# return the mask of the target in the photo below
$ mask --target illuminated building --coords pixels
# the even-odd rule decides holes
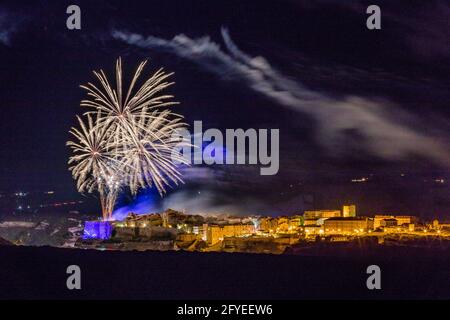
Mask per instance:
[[[226,225],[222,226],[216,225],[208,225],[204,227],[204,231],[206,231],[206,236],[204,240],[209,244],[212,245],[224,240],[224,238],[231,237],[239,237],[252,234],[256,231],[253,224],[236,224],[234,225]]]
[[[306,226],[316,226],[317,224],[318,219],[305,219],[303,225]]]
[[[382,226],[382,222],[384,219],[388,219],[393,218],[393,216],[387,215],[375,215],[374,220],[374,229],[376,229]]]
[[[391,218],[387,218],[389,219],[383,219],[381,222],[381,226],[384,227],[395,227],[399,224],[398,223],[397,219]]]
[[[241,236],[244,235],[251,234],[255,232],[254,226],[251,224],[238,224],[234,225],[226,225],[222,227],[223,237]]]
[[[434,229],[437,229],[435,230],[439,229],[439,222],[436,218],[435,220],[433,220],[432,224]]]
[[[343,208],[343,217],[356,217],[356,205],[344,205]]]
[[[391,226],[385,226],[383,229],[384,232],[387,233],[394,233],[405,232],[409,230],[409,227],[397,226],[398,225],[393,225]]]
[[[292,216],[289,220],[289,227],[295,228],[296,229],[302,225],[303,219],[301,216]]]
[[[214,244],[222,240],[223,240],[223,235],[221,226],[211,225],[209,226],[208,226],[206,234],[206,240],[208,243],[209,244]]]
[[[341,217],[341,211],[339,210],[313,210],[309,211],[305,211],[303,216],[305,220],[316,220],[322,218],[328,218]]]
[[[322,234],[324,231],[324,230],[321,226],[313,225],[309,225],[311,226],[306,226],[304,227],[304,231],[306,236]]]
[[[394,218],[398,221],[397,224],[400,225],[408,224],[412,223],[416,223],[416,217],[412,216],[394,216]]]
[[[390,219],[396,219],[397,221],[397,225],[402,226],[400,225],[415,223],[416,221],[416,217],[412,216],[403,216],[385,215],[375,215],[374,220],[374,229],[378,228],[382,226],[383,226],[383,220]]]
[[[276,227],[277,232],[287,232],[289,229],[289,219],[286,217],[280,217],[278,218],[278,222],[277,229]]]
[[[289,218],[288,225],[288,231],[289,233],[293,233],[297,232],[302,225],[303,223],[303,217],[299,216],[293,216]]]
[[[373,220],[369,218],[359,217],[338,217],[334,218],[330,218],[324,221],[323,229],[325,230],[325,233],[361,233],[366,232],[373,229]]]
[[[278,220],[275,218],[268,217],[264,217],[260,219],[260,223],[259,230],[265,232],[270,232],[270,230],[276,230],[278,226]]]

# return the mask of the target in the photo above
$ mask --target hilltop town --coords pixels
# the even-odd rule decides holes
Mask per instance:
[[[357,240],[381,245],[403,244],[426,245],[432,240],[450,240],[450,224],[441,223],[437,220],[427,223],[414,216],[377,214],[372,217],[357,216],[356,205],[344,205],[342,210],[316,210],[306,211],[301,215],[274,217],[255,216],[241,217],[225,215],[210,216],[190,215],[169,209],[161,213],[138,215],[131,213],[122,221],[105,222],[101,221],[85,221],[84,235],[75,246],[123,250],[176,250],[201,251],[271,253],[279,254],[293,249],[316,244],[351,243]]]

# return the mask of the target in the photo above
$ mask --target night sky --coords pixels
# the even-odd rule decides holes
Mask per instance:
[[[417,198],[430,190],[425,180],[449,176],[450,160],[450,75],[450,4],[446,1],[376,1],[382,11],[382,30],[366,29],[366,7],[375,2],[326,0],[316,1],[127,1],[3,1],[0,5],[0,147],[0,192],[11,192],[22,190],[59,190],[76,195],[75,185],[67,166],[70,151],[65,145],[70,127],[76,124],[75,115],[85,111],[78,104],[86,95],[78,86],[94,80],[92,70],[104,69],[111,76],[116,58],[122,57],[126,74],[130,75],[141,60],[148,59],[147,75],[161,67],[175,72],[173,79],[176,83],[169,91],[182,103],[173,110],[184,115],[188,124],[201,119],[205,128],[280,128],[280,172],[275,176],[261,177],[257,167],[235,166],[193,167],[185,173],[186,184],[169,195],[166,206],[187,202],[192,210],[212,206],[225,210],[275,212],[318,205],[341,205],[340,201],[356,201],[359,207],[398,210],[416,208],[422,216],[428,214],[426,208],[431,204],[435,214],[450,215],[450,200],[442,188],[437,191],[443,197]],[[81,30],[68,30],[66,9],[72,3],[81,7]],[[364,191],[345,185],[351,178],[371,176],[375,184]],[[379,193],[373,197],[366,195],[375,188]],[[393,204],[400,198],[405,202],[398,207]],[[406,194],[419,203],[408,202]]]

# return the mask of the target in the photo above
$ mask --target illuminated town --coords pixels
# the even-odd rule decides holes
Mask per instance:
[[[131,213],[122,221],[105,222],[101,221],[86,221],[82,239],[76,242],[76,247],[127,250],[180,250],[209,252],[213,251],[281,254],[293,249],[314,243],[350,243],[363,239],[379,244],[412,244],[423,239],[450,239],[450,224],[434,220],[429,223],[422,222],[414,216],[379,214],[369,217],[358,216],[356,206],[351,204],[336,210],[309,210],[300,215],[274,217],[254,216],[242,217],[225,215],[213,216],[189,215],[169,209],[161,213],[138,215]]]

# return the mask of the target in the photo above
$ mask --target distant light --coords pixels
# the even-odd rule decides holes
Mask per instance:
[[[14,194],[16,195],[14,196],[23,197],[24,197],[28,194],[24,192],[18,192]]]
[[[366,182],[368,181],[368,178],[367,177],[363,177],[361,178],[356,178],[351,180],[351,182],[357,183]]]

